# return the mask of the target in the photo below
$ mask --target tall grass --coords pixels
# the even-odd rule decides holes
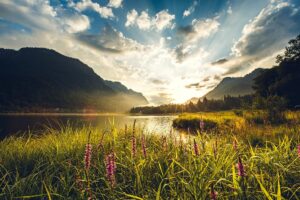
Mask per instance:
[[[130,126],[125,129],[117,129],[112,126],[108,132],[89,127],[74,129],[70,126],[63,127],[59,130],[49,129],[42,135],[37,136],[9,137],[0,142],[0,199],[24,199],[28,198],[69,199],[208,199],[239,199],[300,199],[300,160],[296,146],[300,143],[299,126],[295,124],[289,126],[273,127],[255,127],[246,123],[243,127],[221,130],[211,133],[201,132],[194,136],[184,135],[179,136],[174,133],[168,133],[167,137],[154,134],[145,134],[143,130]],[[86,168],[86,144],[91,144],[90,167]],[[251,137],[256,137],[262,140],[260,145],[253,144]],[[245,175],[241,176],[241,162]],[[136,148],[133,156],[133,146]],[[133,145],[133,136],[136,141]]]

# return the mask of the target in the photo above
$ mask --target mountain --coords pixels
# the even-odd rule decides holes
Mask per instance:
[[[43,110],[78,111],[85,110],[101,112],[120,112],[128,110],[133,106],[144,105],[148,103],[145,97],[141,94],[127,88],[119,82],[106,81],[98,75],[87,65],[76,59],[65,56],[53,50],[42,48],[23,48],[17,51],[8,49],[0,49],[0,111],[28,111]]]
[[[202,97],[205,97],[209,99],[223,99],[224,95],[237,96],[241,96],[250,94],[254,93],[253,86],[254,82],[254,78],[255,78],[262,73],[265,69],[258,68],[243,77],[227,77],[222,80],[216,87],[205,95]]]

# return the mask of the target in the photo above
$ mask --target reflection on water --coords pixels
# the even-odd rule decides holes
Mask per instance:
[[[102,130],[110,127],[113,123],[115,127],[122,128],[126,125],[132,125],[134,120],[137,119],[137,126],[141,128],[146,132],[154,132],[160,134],[168,134],[172,124],[172,120],[177,116],[141,116],[119,115],[110,115],[88,114],[84,115],[74,114],[44,114],[40,115],[34,114],[36,115],[0,115],[0,137],[2,138],[9,135],[23,133],[29,130],[36,134],[40,133],[47,127],[58,128],[67,124],[68,123],[76,127],[89,126],[98,127]]]

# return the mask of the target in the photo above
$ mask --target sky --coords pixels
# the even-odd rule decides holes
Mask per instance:
[[[275,63],[276,54],[282,53],[289,40],[300,34],[300,0],[187,0],[183,1],[159,0],[33,0],[0,0],[0,48],[19,49],[23,47],[41,47],[53,49],[65,55],[77,58],[91,67],[101,77],[108,80],[120,81],[129,88],[143,93],[150,103],[155,105],[169,103],[181,103],[193,97],[200,97],[212,89],[225,77],[243,76],[256,68],[271,68]]]

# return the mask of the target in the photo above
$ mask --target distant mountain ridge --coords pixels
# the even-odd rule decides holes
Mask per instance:
[[[241,96],[250,94],[254,93],[253,86],[254,82],[254,78],[255,78],[262,73],[266,69],[258,68],[256,69],[250,73],[242,77],[226,77],[212,90],[202,97],[206,97],[208,99],[223,99],[224,95],[237,96]]]
[[[0,111],[27,110],[51,109],[74,110],[90,110],[110,112],[122,112],[128,110],[133,106],[144,105],[148,103],[147,99],[141,94],[130,89],[118,82],[109,81],[103,79],[98,75],[87,65],[76,59],[65,56],[53,50],[42,48],[21,48],[20,50],[0,49]]]

